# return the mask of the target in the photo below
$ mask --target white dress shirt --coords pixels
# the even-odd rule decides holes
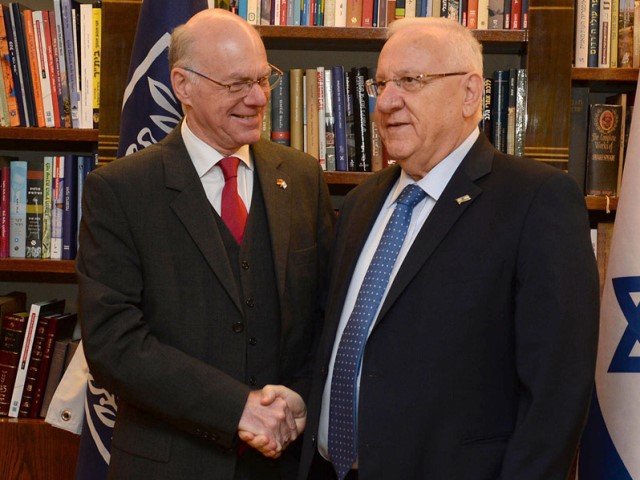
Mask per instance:
[[[358,260],[348,289],[335,338],[322,400],[322,405],[318,435],[318,450],[325,459],[330,460],[328,449],[328,434],[331,384],[336,354],[340,340],[356,301],[364,277],[382,236],[385,227],[395,209],[397,197],[408,184],[415,183],[421,187],[427,194],[426,198],[417,204],[414,208],[409,229],[390,276],[389,282],[378,307],[377,316],[393,281],[415,239],[440,196],[458,167],[480,134],[479,130],[475,129],[460,146],[433,168],[430,172],[417,182],[403,171],[395,185],[391,190],[368,237]],[[357,382],[359,387],[361,369],[358,373]],[[370,326],[369,333],[376,323],[375,319]],[[356,393],[357,398],[359,394],[358,386]]]

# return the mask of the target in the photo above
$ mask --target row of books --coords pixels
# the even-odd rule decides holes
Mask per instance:
[[[45,417],[51,400],[64,372],[78,345],[78,341],[73,339],[77,321],[77,314],[65,312],[65,300],[50,300],[34,303],[26,309],[26,296],[24,292],[12,292],[0,297],[0,416],[35,418]]]
[[[368,96],[365,90],[365,80],[374,77],[373,68],[336,66],[328,67],[320,66],[307,69],[292,69],[285,72],[279,85],[273,90],[268,113],[263,124],[263,138],[299,149],[315,157],[325,171],[345,171],[374,172],[380,170],[393,162],[382,145],[374,119],[376,98]],[[527,75],[525,69],[497,70],[484,81],[483,116],[480,126],[482,130],[497,148],[506,153],[520,155],[524,154],[524,139],[526,128],[526,103]]]
[[[0,77],[0,126],[50,127],[65,128],[97,128],[99,107],[100,48],[101,40],[101,4],[72,4],[72,0],[53,0],[54,10],[32,10],[14,1],[0,8],[0,62],[2,70]]]
[[[590,67],[609,68],[638,68],[640,64],[640,38],[638,34],[640,27],[640,3],[633,0],[577,0],[575,12],[575,45],[574,66],[578,68]]]
[[[623,172],[625,153],[628,141],[630,123],[633,112],[634,94],[618,93],[606,96],[592,94],[588,87],[573,87],[572,92],[572,103],[570,123],[570,142],[568,172],[576,179],[586,195],[605,196],[614,197],[618,195]]]
[[[25,160],[9,157],[0,158],[0,257],[47,259],[74,259],[77,249],[77,232],[80,219],[82,191],[86,175],[96,167],[97,156],[69,155],[57,155]]]
[[[356,27],[386,27],[394,20],[407,17],[427,17],[431,16],[451,18],[472,29],[526,29],[528,25],[528,10],[529,0],[349,0],[345,2],[334,0],[232,0],[229,4],[222,6],[236,12],[251,24],[274,25]]]

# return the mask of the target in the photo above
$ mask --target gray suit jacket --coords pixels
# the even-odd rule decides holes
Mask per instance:
[[[589,226],[584,200],[575,182],[563,172],[533,161],[500,154],[481,135],[453,176],[415,240],[393,282],[365,348],[361,376],[358,421],[359,478],[363,480],[565,480],[581,433],[593,384],[598,324],[598,275],[589,236]],[[399,167],[392,167],[370,178],[350,193],[341,211],[331,260],[329,300],[310,401],[300,477],[306,479],[315,451],[322,392],[342,306],[360,252],[383,203],[399,175]],[[456,201],[467,194],[469,201]]]
[[[177,128],[162,141],[125,159],[118,160],[91,173],[86,180],[77,264],[80,292],[79,297],[83,342],[90,369],[99,383],[119,396],[119,408],[113,440],[112,464],[113,478],[232,478],[236,459],[236,429],[250,388],[244,383],[247,339],[231,327],[235,319],[242,316],[242,303],[211,207]],[[266,207],[281,315],[279,364],[280,382],[304,394],[309,356],[320,321],[319,295],[322,290],[333,219],[327,188],[317,161],[307,155],[262,140],[251,148]],[[281,178],[287,184],[286,190],[276,185]]]

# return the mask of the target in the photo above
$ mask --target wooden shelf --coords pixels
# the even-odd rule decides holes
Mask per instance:
[[[75,478],[76,461],[79,449],[80,437],[69,432],[54,427],[39,419],[15,419],[1,418],[0,423],[0,445],[2,445],[2,461],[0,461],[0,478],[7,479],[28,479],[32,480],[71,479]]]
[[[267,49],[288,49],[292,50],[303,49],[311,49],[361,51],[379,51],[386,38],[386,28],[320,27],[296,26],[270,26],[264,25],[255,27],[262,37]],[[497,52],[508,51],[521,52],[524,45],[527,41],[527,30],[474,30],[475,37],[488,47],[489,52]]]
[[[572,68],[571,75],[571,79],[575,81],[596,81],[619,82],[633,82],[637,81],[639,73],[639,68]]]
[[[0,149],[5,151],[22,150],[49,151],[47,152],[62,151],[71,153],[71,151],[84,152],[92,152],[96,150],[98,139],[98,130],[94,129],[43,128],[23,127],[0,127]]]
[[[67,283],[76,283],[75,261],[71,260],[52,260],[30,259],[8,258],[2,258],[0,261],[0,281],[9,281]]]
[[[586,196],[585,198],[588,210],[591,211],[598,211],[607,212],[607,197],[601,196]],[[608,205],[608,209],[612,212],[617,209],[618,201],[618,197],[609,197]]]

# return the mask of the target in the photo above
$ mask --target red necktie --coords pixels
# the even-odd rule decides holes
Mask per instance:
[[[221,215],[222,219],[228,227],[238,244],[242,243],[243,236],[247,219],[247,210],[237,190],[237,172],[240,161],[237,157],[224,157],[218,164],[222,170],[225,181],[225,185],[222,192]]]

